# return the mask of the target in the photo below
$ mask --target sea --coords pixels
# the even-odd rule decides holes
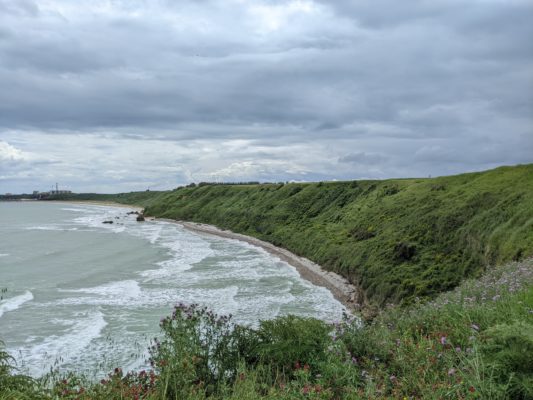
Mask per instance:
[[[295,268],[259,248],[244,242],[190,231],[175,223],[159,221],[137,222],[130,208],[70,203],[29,202],[0,202],[0,338],[9,354],[13,356],[21,372],[37,377],[52,371],[59,374],[74,371],[96,378],[118,367],[126,371],[143,369],[148,366],[148,350],[151,340],[161,335],[159,321],[170,314],[177,303],[202,304],[220,315],[232,314],[234,322],[255,327],[261,321],[289,314],[317,318],[332,322],[341,320],[344,308],[326,288],[318,287],[301,278]]]

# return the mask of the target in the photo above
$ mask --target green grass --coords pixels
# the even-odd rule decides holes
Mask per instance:
[[[302,184],[208,185],[181,188],[131,200],[147,207],[145,212],[154,216],[207,223],[266,240],[312,260],[330,270],[340,273],[362,289],[362,301],[382,306],[388,302],[412,302],[417,297],[433,297],[458,285],[464,278],[480,276],[486,266],[524,258],[533,254],[533,164],[510,167],[503,167],[490,171],[429,179],[401,179],[378,181],[331,182]]]

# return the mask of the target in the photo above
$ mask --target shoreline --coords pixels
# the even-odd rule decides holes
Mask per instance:
[[[317,286],[323,287],[329,290],[335,299],[345,306],[348,312],[360,311],[361,306],[356,302],[360,294],[357,287],[348,282],[348,280],[340,275],[324,269],[319,265],[303,257],[301,257],[287,250],[262,240],[249,236],[218,228],[212,225],[176,220],[161,218],[155,218],[154,221],[162,221],[176,223],[182,226],[189,231],[217,236],[218,237],[242,241],[257,247],[261,248],[276,257],[287,263],[295,268],[302,278]]]
[[[317,286],[323,287],[330,291],[335,299],[345,306],[349,313],[355,312],[359,313],[364,312],[365,306],[358,301],[363,298],[359,289],[342,276],[334,272],[325,270],[323,267],[306,258],[298,256],[290,251],[254,237],[233,232],[229,230],[224,230],[212,225],[157,217],[145,216],[147,222],[155,222],[159,221],[175,223],[192,232],[201,233],[229,239],[238,240],[263,249],[271,255],[276,257],[294,267],[303,279]],[[108,206],[129,209],[139,212],[144,212],[144,207],[107,201],[89,200],[67,200],[63,201],[59,200],[54,202],[69,204],[81,204],[99,206]]]
[[[110,201],[88,200],[52,200],[51,202],[55,203],[74,204],[86,205],[101,206],[115,207],[120,208],[130,209],[134,211],[141,212],[144,210],[144,207],[133,205],[118,203]]]

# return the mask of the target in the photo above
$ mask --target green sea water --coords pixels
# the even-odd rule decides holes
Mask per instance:
[[[258,248],[243,242],[190,232],[176,224],[164,222],[135,222],[135,215],[127,215],[129,209],[104,206],[39,202],[0,202],[0,289],[7,289],[0,301],[0,337],[23,371],[37,377],[53,368],[63,371],[73,369],[86,373],[105,372],[113,368],[136,369],[146,366],[147,348],[151,339],[159,334],[158,321],[170,313],[176,302],[200,303],[220,314],[232,314],[236,322],[251,325],[280,315],[291,314],[315,317],[330,321],[340,320],[344,308],[326,289],[314,286],[300,277],[294,268]],[[114,224],[102,224],[111,220]]]

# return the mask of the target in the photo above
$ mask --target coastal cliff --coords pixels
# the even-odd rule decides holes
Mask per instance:
[[[435,178],[370,181],[259,184],[241,185],[201,184],[153,194],[143,193],[118,195],[114,200],[146,205],[146,214],[151,216],[210,224],[264,240],[287,249],[345,277],[360,288],[365,299],[378,307],[387,303],[410,302],[417,298],[431,297],[456,286],[465,278],[479,276],[487,266],[525,258],[533,252],[533,164],[510,167],[502,167],[490,171]]]

